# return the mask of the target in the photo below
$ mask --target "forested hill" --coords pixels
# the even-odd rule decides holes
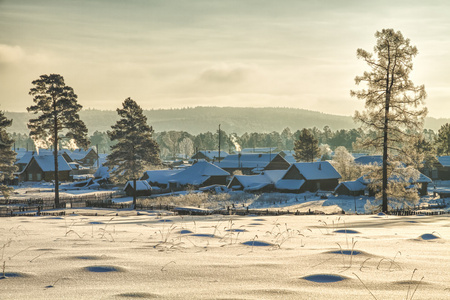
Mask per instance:
[[[354,128],[358,127],[350,116],[339,116],[301,109],[285,108],[248,108],[226,107],[196,107],[194,108],[150,110],[144,111],[150,125],[158,132],[173,130],[184,131],[194,134],[210,131],[215,132],[220,124],[222,129],[228,133],[236,133],[240,135],[246,132],[257,132],[262,133],[275,131],[280,132],[288,126],[293,132],[299,129],[316,127],[321,129],[327,125],[333,130]],[[90,134],[96,131],[108,131],[118,118],[116,111],[91,110],[93,109],[80,111],[80,118],[85,122]],[[10,132],[25,133],[29,132],[26,125],[28,121],[34,115],[26,113],[5,112],[6,117],[13,119],[13,125],[7,130]],[[427,118],[425,128],[437,131],[444,123],[450,123],[450,119],[443,119]]]

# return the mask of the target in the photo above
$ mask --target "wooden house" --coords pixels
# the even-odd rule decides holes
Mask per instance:
[[[295,192],[299,193],[308,191],[313,192],[318,190],[333,191],[339,183],[340,175],[334,167],[327,161],[317,162],[296,163],[292,164],[285,174],[282,179],[275,184],[276,189],[282,192]]]
[[[70,155],[71,159],[76,162],[85,167],[93,167],[97,166],[95,164],[99,158],[95,149],[94,148],[90,148],[87,150],[81,149],[77,149],[71,152]]]
[[[55,179],[54,176],[55,169],[54,166],[54,155],[34,155],[26,166],[19,174],[19,181],[51,181]],[[66,161],[62,155],[58,155],[58,172],[60,181],[67,181],[71,180],[70,173],[72,169]]]

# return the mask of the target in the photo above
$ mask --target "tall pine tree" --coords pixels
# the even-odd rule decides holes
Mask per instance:
[[[134,190],[133,199],[133,206],[136,210],[136,181],[142,174],[146,168],[161,164],[159,156],[159,146],[152,137],[153,129],[147,125],[147,118],[145,117],[141,108],[133,99],[127,98],[123,103],[123,108],[118,108],[117,112],[121,118],[116,124],[112,126],[112,131],[108,131],[108,135],[112,141],[117,141],[117,144],[111,146],[111,154],[107,155],[107,160],[105,164],[111,172],[112,181],[123,183],[129,180],[133,181]]]
[[[365,83],[368,88],[357,91],[351,91],[351,95],[365,101],[366,110],[362,112],[356,111],[354,119],[362,124],[365,128],[374,130],[376,134],[375,138],[370,138],[363,141],[362,146],[380,151],[383,155],[383,161],[381,172],[372,172],[381,175],[374,179],[374,183],[381,180],[382,212],[388,212],[388,196],[392,198],[405,198],[399,189],[388,187],[388,178],[392,177],[398,163],[401,160],[409,165],[414,163],[411,159],[413,150],[411,146],[418,138],[416,133],[422,132],[423,121],[428,109],[422,106],[426,97],[424,85],[415,86],[409,78],[410,73],[413,68],[412,59],[417,55],[418,51],[416,47],[410,45],[410,40],[403,37],[400,31],[396,32],[392,29],[384,29],[375,33],[377,41],[374,51],[376,56],[362,49],[357,49],[357,57],[365,61],[368,65],[370,70],[355,78],[356,84]],[[403,194],[407,195],[409,191],[403,188]],[[389,185],[395,185],[394,179],[390,181]],[[405,185],[408,181],[405,177]]]
[[[297,141],[295,141],[294,148],[295,153],[294,156],[297,161],[310,162],[314,162],[312,161],[320,156],[320,149],[318,145],[319,143],[318,141],[312,134],[308,129],[303,129],[300,133],[299,137]]]
[[[7,119],[2,111],[0,111],[0,190],[6,199],[13,188],[7,186],[4,182],[5,180],[13,178],[13,174],[17,168],[14,164],[16,157],[16,153],[11,149],[14,143],[14,141],[9,135],[6,130],[6,128],[12,125],[12,120]]]
[[[87,137],[87,129],[83,121],[80,120],[78,112],[82,109],[81,105],[77,103],[77,96],[72,88],[65,85],[64,78],[58,74],[52,74],[48,75],[41,75],[40,78],[31,83],[35,86],[30,89],[29,94],[33,96],[33,100],[35,104],[27,108],[28,112],[39,114],[36,118],[29,119],[28,127],[30,130],[30,135],[37,145],[41,144],[46,144],[47,141],[53,144],[55,173],[54,172],[55,188],[55,206],[59,207],[59,187],[58,164],[58,147],[60,139],[67,139],[72,140],[81,148],[87,148],[89,144]]]

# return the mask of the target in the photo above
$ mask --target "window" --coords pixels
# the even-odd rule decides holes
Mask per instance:
[[[33,176],[32,173],[28,173],[28,181],[32,181],[33,180]]]
[[[41,175],[41,173],[37,173],[36,176],[37,181],[41,181],[42,180]]]

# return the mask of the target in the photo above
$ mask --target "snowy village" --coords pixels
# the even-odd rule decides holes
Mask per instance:
[[[444,1],[252,1],[110,0],[106,1],[0,0],[0,250],[0,299],[219,299],[450,300],[450,135],[449,68],[450,4]]]

